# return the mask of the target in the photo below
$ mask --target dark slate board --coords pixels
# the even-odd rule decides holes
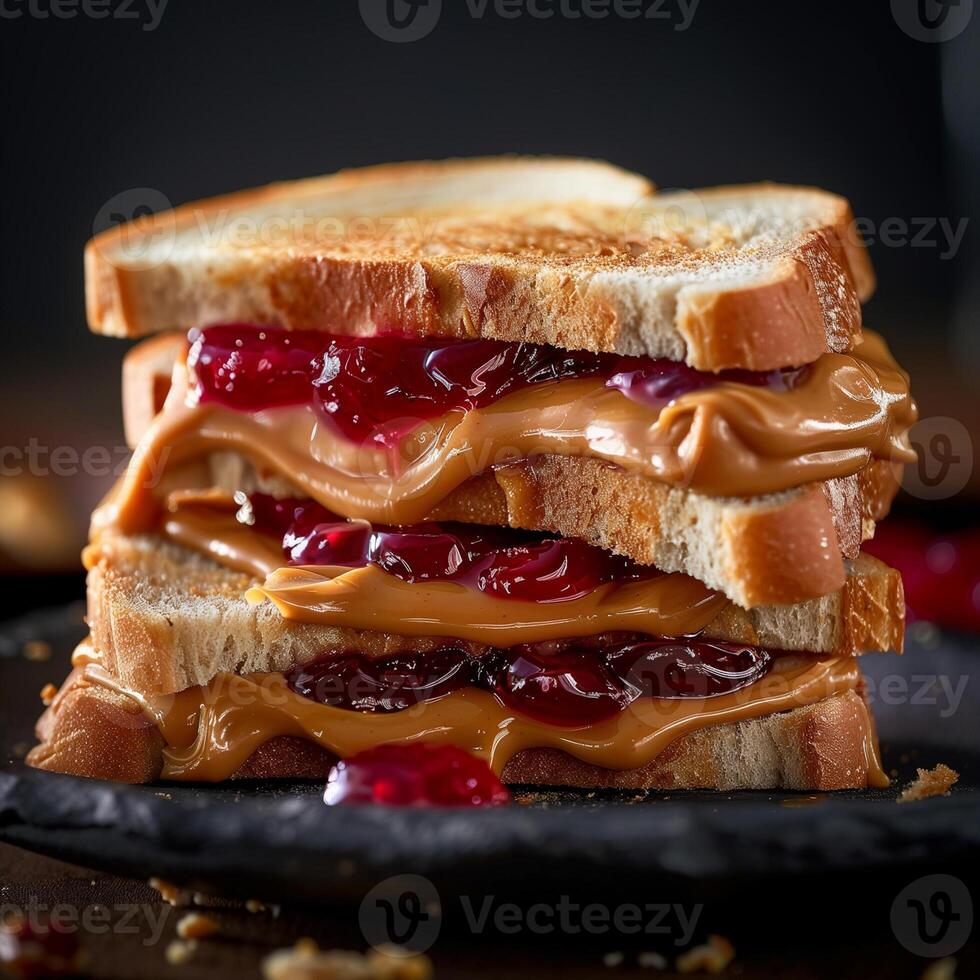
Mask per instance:
[[[321,803],[322,786],[307,784],[166,785],[130,787],[31,771],[19,761],[30,742],[41,685],[64,677],[71,648],[84,631],[78,606],[34,615],[0,628],[0,747],[5,769],[0,775],[0,839],[84,865],[145,878],[156,875],[204,890],[321,901],[354,901],[388,874],[425,874],[445,894],[461,894],[479,880],[481,891],[509,894],[580,891],[586,883],[593,898],[599,881],[619,894],[649,894],[651,882],[683,892],[733,897],[747,882],[807,876],[808,881],[848,877],[902,880],[917,869],[975,870],[980,860],[980,679],[971,677],[980,649],[977,637],[925,635],[904,657],[876,656],[864,660],[873,680],[886,768],[899,770],[896,788],[914,775],[915,765],[952,764],[962,775],[952,797],[896,806],[896,791],[818,795],[762,792],[637,794],[549,792],[519,794],[522,805],[479,811],[328,808]],[[45,639],[55,651],[49,662],[32,662],[21,656],[24,642]],[[958,707],[952,712],[936,677],[964,687]]]

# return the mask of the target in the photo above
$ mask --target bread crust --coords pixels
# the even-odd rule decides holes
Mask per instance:
[[[389,165],[277,185],[191,204],[104,232],[87,244],[85,261],[88,320],[94,332],[127,337],[224,321],[360,334],[393,327],[412,335],[523,340],[565,347],[669,357],[709,371],[735,367],[763,370],[811,362],[823,352],[847,350],[860,336],[860,306],[875,284],[866,253],[854,233],[852,212],[846,200],[816,189],[764,184],[699,190],[680,196],[684,227],[667,227],[647,180],[600,162],[563,159],[505,157]],[[262,241],[238,248],[219,240],[202,247],[202,228],[216,228],[235,216],[260,221],[304,209],[336,217],[346,230],[340,240],[296,237],[272,247]],[[349,222],[394,215],[409,222],[410,234],[350,236]],[[135,229],[146,241],[157,243],[147,257],[127,258],[126,244]],[[635,225],[646,209],[657,214],[653,229]]]
[[[675,740],[650,765],[622,772],[587,764],[552,748],[520,751],[505,767],[502,778],[507,784],[623,789],[797,789],[830,790],[867,787],[869,775],[865,753],[867,740],[875,738],[860,695],[850,692],[781,714],[702,729]],[[49,708],[38,725],[40,744],[32,749],[26,761],[37,768],[84,777],[135,783],[155,782],[162,770],[164,743],[156,727],[139,719],[139,710],[129,698],[99,686],[80,683],[77,672],[65,682],[55,709]],[[236,773],[233,779],[325,779],[336,759],[324,749],[300,738],[283,735],[263,744]]]
[[[714,498],[669,486],[593,458],[540,455],[519,462],[498,466],[466,481],[424,517],[428,520],[503,525],[576,537],[639,562],[693,576],[745,607],[800,602],[833,592],[844,584],[846,560],[858,556],[862,542],[873,536],[876,522],[884,518],[898,489],[899,465],[876,460],[853,476],[754,498]],[[275,475],[260,475],[236,453],[216,453],[210,458],[210,477],[220,490],[270,493],[279,497],[303,495],[290,481]]]
[[[453,644],[478,657],[487,647],[438,637],[415,637],[304,624],[283,619],[269,602],[251,607],[243,595],[256,580],[229,570],[200,555],[151,536],[132,538],[110,534],[100,540],[88,581],[88,618],[93,644],[110,674],[142,695],[170,694],[208,681],[221,672],[245,673],[286,670],[332,651],[358,650],[376,658],[411,651],[426,651]],[[748,611],[729,604],[705,630],[709,637],[781,649],[847,656],[865,651],[902,648],[904,605],[899,574],[871,557],[862,556],[850,563],[846,586],[839,592],[794,606],[764,606]]]
[[[498,468],[467,482],[437,507],[428,519],[500,524],[576,537],[644,564],[692,575],[744,607],[800,602],[835,591],[845,585],[845,561],[858,555],[862,541],[873,535],[875,522],[883,517],[898,488],[893,465],[876,461],[854,476],[758,498],[712,498],[668,486],[590,458],[544,455]]]

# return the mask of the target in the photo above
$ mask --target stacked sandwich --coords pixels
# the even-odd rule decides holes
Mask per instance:
[[[130,781],[324,776],[335,762],[383,744],[450,744],[483,758],[506,783],[589,787],[840,788],[886,785],[857,655],[902,647],[904,605],[899,575],[859,550],[893,500],[916,412],[906,378],[878,334],[861,330],[861,307],[874,283],[846,201],[817,189],[761,185],[658,195],[644,179],[599,162],[505,158],[373,167],[192,204],[97,236],[86,252],[88,315],[95,332],[143,340],[124,362],[124,411],[134,461],[95,515],[87,551],[89,639],[76,651],[73,671],[42,718],[30,763],[44,769]]]

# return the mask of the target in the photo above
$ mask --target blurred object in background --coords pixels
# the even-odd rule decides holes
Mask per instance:
[[[878,526],[874,539],[864,544],[864,549],[900,571],[905,589],[908,623],[929,622],[941,627],[980,633],[980,527],[940,535],[926,525],[912,521],[893,520]]]
[[[85,527],[80,525],[67,500],[61,481],[24,472],[17,475],[0,475],[0,571],[68,572],[77,569],[80,551],[85,541]]]

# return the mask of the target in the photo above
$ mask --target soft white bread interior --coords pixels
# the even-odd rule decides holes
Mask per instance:
[[[103,535],[90,553],[88,617],[93,643],[106,669],[126,687],[146,695],[174,693],[188,687],[209,682],[219,672],[281,671],[334,651],[359,650],[374,657],[412,650],[429,650],[452,643],[478,656],[487,648],[438,637],[409,637],[285,621],[271,604],[248,605],[243,594],[256,581],[250,576],[234,572],[203,556],[153,536],[128,537]],[[849,564],[845,588],[828,596],[792,606],[761,607],[748,611],[729,604],[704,631],[710,637],[790,650],[845,656],[872,650],[901,649],[905,610],[899,573],[866,555]]]
[[[867,787],[869,780],[868,747],[875,742],[874,727],[860,693],[851,691],[790,711],[702,729],[674,740],[657,758],[642,768],[620,771],[584,763],[563,752],[550,749],[530,749],[519,752],[504,768],[503,780],[510,784],[632,789],[787,789],[832,790]],[[26,761],[37,768],[86,777],[137,783],[153,782],[162,773],[164,741],[138,703],[105,686],[86,683],[78,670],[71,675],[36,727],[40,743],[30,751]],[[321,747],[297,737],[278,736],[260,746],[232,778],[325,779],[336,758]]]
[[[113,228],[91,240],[86,249],[87,314],[93,331],[129,337],[220,322],[238,322],[356,334],[394,328],[411,334],[456,337],[480,336],[671,358],[708,371],[734,367],[767,369],[810,362],[826,351],[848,349],[860,334],[860,304],[873,290],[873,275],[846,200],[818,189],[763,184],[654,195],[647,180],[604,163],[573,159],[505,157],[378,166],[252,190],[186,205]]]
[[[876,461],[852,476],[753,498],[715,498],[670,486],[587,457],[543,455],[495,468],[465,482],[428,514],[425,519],[518,527],[576,537],[636,561],[694,576],[748,609],[759,605],[796,603],[841,589],[846,578],[846,559],[858,556],[862,541],[873,536],[876,521],[883,519],[898,488],[895,465]],[[280,497],[303,496],[295,486],[276,474],[260,475],[236,453],[220,452],[209,457],[209,473],[214,486],[225,491],[266,492]]]

